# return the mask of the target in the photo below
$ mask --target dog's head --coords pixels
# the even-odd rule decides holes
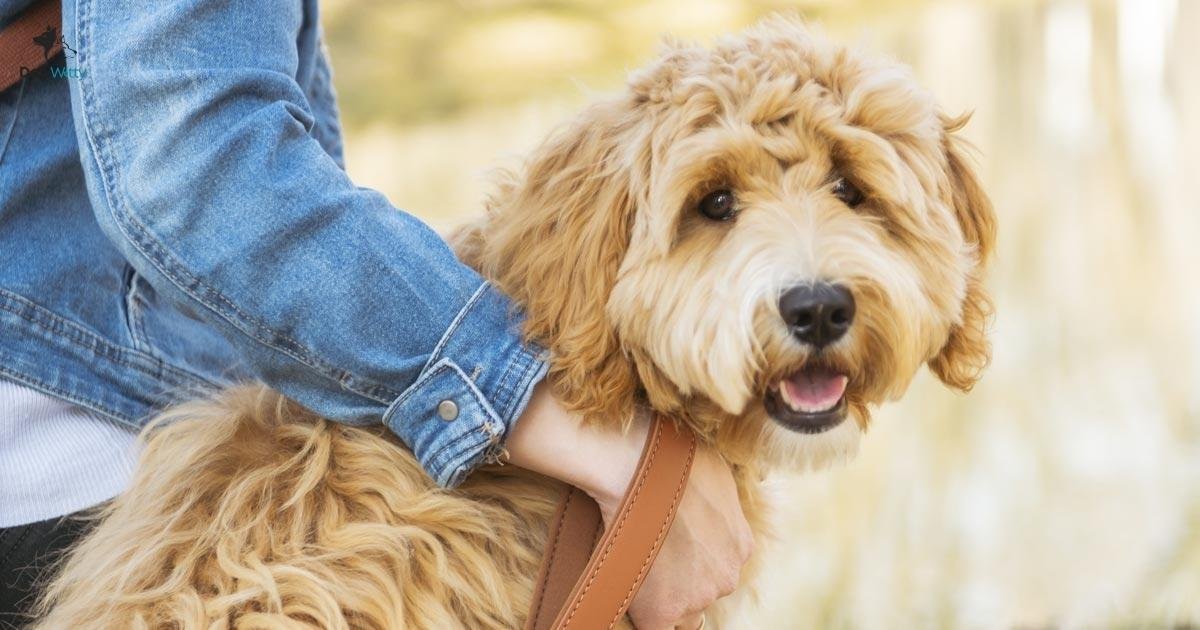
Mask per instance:
[[[638,401],[685,420],[734,461],[800,466],[851,453],[868,422],[868,406],[902,395],[919,366],[926,363],[948,386],[970,389],[990,354],[984,328],[990,307],[980,279],[994,239],[993,212],[954,134],[966,120],[945,117],[904,68],[835,46],[793,19],[773,18],[710,49],[673,44],[650,66],[634,74],[622,96],[595,105],[536,151],[526,168],[503,182],[475,254],[482,270],[528,310],[528,334],[549,346],[554,355],[552,378],[567,404],[597,417],[623,416]]]

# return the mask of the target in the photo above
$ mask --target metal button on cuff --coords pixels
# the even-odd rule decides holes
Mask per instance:
[[[440,418],[447,422],[455,420],[459,414],[459,410],[457,404],[450,400],[443,400],[438,404],[437,411]]]

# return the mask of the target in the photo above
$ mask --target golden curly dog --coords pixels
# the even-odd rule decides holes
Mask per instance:
[[[707,48],[675,44],[630,79],[623,93],[591,106],[537,149],[520,171],[504,173],[485,216],[452,237],[459,255],[528,310],[525,334],[553,351],[551,381],[563,402],[595,422],[623,423],[646,406],[678,419],[718,449],[734,468],[747,514],[758,535],[765,535],[760,481],[770,470],[807,468],[852,455],[869,421],[869,407],[901,395],[923,363],[951,388],[970,389],[990,356],[984,328],[991,308],[980,279],[995,237],[994,214],[955,134],[967,119],[945,116],[904,67],[835,46],[794,19],[776,17]],[[41,627],[320,628],[515,628],[523,624],[557,492],[555,483],[511,466],[486,466],[455,491],[436,488],[408,451],[387,433],[329,423],[263,387],[247,386],[169,410],[156,422],[131,489],[106,508],[96,529],[76,547],[48,591]]]

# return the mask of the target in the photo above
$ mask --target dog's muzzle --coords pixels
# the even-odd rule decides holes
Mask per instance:
[[[823,432],[836,426],[845,419],[847,410],[846,391],[849,379],[844,373],[829,365],[816,360],[768,387],[763,406],[775,422],[792,431],[811,434]],[[825,282],[815,282],[795,286],[785,291],[779,299],[780,315],[794,338],[816,354],[845,336],[854,321],[855,301],[852,293],[842,285]]]

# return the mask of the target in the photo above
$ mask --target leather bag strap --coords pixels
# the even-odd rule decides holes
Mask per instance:
[[[61,5],[59,0],[35,0],[0,32],[0,93],[19,82],[24,75],[41,67],[60,52],[62,47],[61,28]]]
[[[673,521],[685,488],[697,446],[696,435],[672,421],[655,417],[635,474],[609,529],[604,532],[598,506],[578,488],[568,488],[551,523],[545,559],[536,585],[526,630],[582,630],[613,627],[621,619],[649,570]]]

